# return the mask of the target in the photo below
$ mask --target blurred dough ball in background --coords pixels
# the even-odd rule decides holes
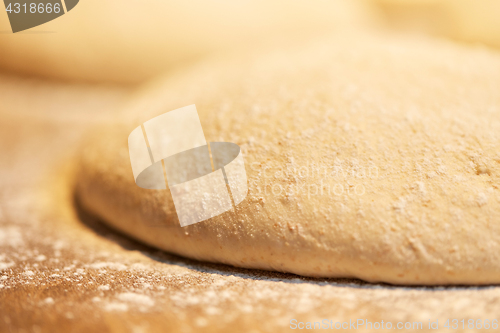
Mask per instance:
[[[133,84],[143,82],[176,66],[195,60],[212,52],[240,48],[252,48],[282,40],[307,38],[323,33],[369,26],[374,19],[366,2],[354,0],[244,0],[240,1],[220,0],[193,0],[185,1],[163,0],[131,0],[127,1],[109,0],[86,0],[80,2],[72,11],[55,20],[29,30],[15,34],[9,34],[10,27],[6,13],[0,14],[0,71],[42,76],[56,79]]]
[[[374,0],[370,0],[380,11],[382,19],[386,21],[389,27],[399,30],[431,34],[471,43],[478,43],[493,47],[500,48],[500,0],[494,0]]]

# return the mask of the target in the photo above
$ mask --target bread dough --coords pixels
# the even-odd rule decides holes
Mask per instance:
[[[403,287],[374,285],[357,280],[303,278],[295,275],[244,269],[195,261],[168,254],[121,236],[85,214],[75,212],[71,173],[60,166],[74,163],[73,155],[78,152],[80,135],[94,123],[111,121],[122,98],[127,98],[128,92],[112,91],[86,87],[2,76],[0,80],[0,151],[3,157],[0,164],[0,332],[126,332],[135,331],[158,332],[170,331],[193,332],[289,332],[292,318],[302,322],[315,322],[324,319],[338,325],[358,318],[372,323],[403,322],[421,322],[425,328],[428,322],[438,320],[441,328],[450,318],[480,318],[484,328],[487,320],[490,325],[500,311],[500,287]]]
[[[369,281],[381,281],[398,284],[487,284],[500,282],[500,116],[500,57],[497,53],[430,39],[409,40],[388,35],[343,34],[317,41],[253,55],[210,61],[147,87],[123,113],[124,125],[107,129],[83,150],[77,180],[77,196],[80,204],[118,230],[158,248],[191,258],[243,267],[265,269],[318,277],[355,277]],[[128,156],[127,137],[133,128],[155,116],[189,104],[196,104],[207,141],[232,141],[241,147],[245,161],[249,188],[249,195],[237,208],[206,221],[183,228],[179,225],[169,192],[165,190],[144,190],[135,185]]]
[[[6,12],[0,14],[0,48],[2,52],[0,59],[0,68],[4,71],[75,81],[108,82],[124,84],[135,84],[159,76],[162,72],[175,69],[200,59],[211,53],[242,48],[252,49],[261,44],[275,43],[288,38],[309,38],[325,32],[370,25],[371,13],[361,1],[345,0],[321,0],[307,1],[267,0],[238,1],[218,0],[213,1],[195,0],[184,2],[169,0],[108,0],[104,2],[99,0],[87,0],[79,2],[75,8],[61,17],[35,28],[16,34],[9,34],[10,26]]]
[[[471,43],[479,43],[498,48],[500,47],[500,26],[497,21],[500,14],[500,2],[493,0],[487,0],[479,2],[472,0],[372,0],[385,20],[392,28],[421,33],[429,33]]]

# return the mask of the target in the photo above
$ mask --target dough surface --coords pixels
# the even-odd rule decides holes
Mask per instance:
[[[493,0],[486,0],[479,3],[473,0],[377,0],[372,0],[373,4],[381,11],[382,20],[392,28],[420,33],[432,34],[474,44],[480,43],[498,49],[500,45],[500,26],[497,21],[500,14],[500,2]]]
[[[128,99],[130,92],[96,87],[69,86],[44,81],[0,76],[0,153],[6,157],[0,160],[0,332],[163,332],[168,331],[191,332],[290,332],[290,320],[315,323],[323,319],[339,325],[352,319],[361,318],[372,323],[403,322],[422,322],[425,329],[429,320],[438,320],[441,328],[451,318],[481,318],[481,324],[492,323],[500,311],[500,288],[495,286],[406,287],[367,283],[357,280],[300,277],[296,275],[245,269],[196,261],[168,254],[120,235],[74,207],[74,192],[72,173],[67,171],[66,163],[73,165],[82,135],[98,123],[115,122],[123,117],[121,103]],[[180,99],[167,106],[171,109],[186,102]],[[133,115],[146,118],[151,115],[133,111]],[[368,331],[363,324],[358,331]]]
[[[103,130],[83,151],[77,178],[77,198],[82,207],[96,214],[112,227],[155,247],[190,258],[244,267],[279,271],[317,277],[355,277],[368,281],[380,281],[398,284],[484,284],[500,282],[500,94],[500,57],[497,53],[424,38],[411,41],[383,34],[337,36],[237,59],[212,60],[146,88],[123,113],[124,125]],[[249,195],[236,209],[195,225],[180,228],[168,190],[143,190],[134,184],[128,155],[127,135],[139,124],[155,116],[189,104],[196,104],[207,141],[225,141],[240,144],[245,161],[249,187]]]

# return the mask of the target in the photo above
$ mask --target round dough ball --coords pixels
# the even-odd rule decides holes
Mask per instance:
[[[135,84],[159,75],[163,72],[196,60],[212,52],[231,49],[248,48],[289,38],[308,38],[323,32],[361,27],[371,21],[370,11],[359,1],[347,0],[258,0],[246,1],[214,0],[210,1],[200,0],[181,1],[165,0],[86,0],[80,2],[71,11],[57,19],[29,30],[14,34],[3,34],[0,39],[0,68],[5,71],[62,79]],[[6,32],[11,29],[5,11],[0,17],[0,30]]]
[[[429,33],[471,43],[482,43],[496,48],[500,47],[500,25],[497,20],[500,15],[500,2],[496,0],[484,0],[479,2],[472,0],[373,0],[373,2],[380,11],[383,17],[391,27],[408,31]]]
[[[500,282],[500,96],[500,55],[483,49],[473,49],[428,39],[408,40],[393,36],[354,34],[328,37],[323,40],[230,59],[212,60],[146,88],[123,114],[126,124],[107,129],[83,150],[76,194],[82,207],[93,212],[114,228],[158,248],[187,257],[242,267],[281,271],[316,277],[355,277],[369,281],[381,281],[398,284],[484,284]],[[127,136],[134,128],[153,117],[189,104],[196,104],[207,141],[228,141],[241,146],[245,161],[249,188],[248,196],[235,210],[184,228],[180,228],[169,190],[144,190],[135,185],[128,155]]]

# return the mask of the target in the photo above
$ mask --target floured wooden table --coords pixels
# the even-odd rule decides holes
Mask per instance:
[[[37,82],[10,77],[0,77],[0,149],[1,153],[0,250],[0,332],[11,332],[275,332],[288,331],[301,323],[318,322],[334,329],[357,322],[359,331],[370,330],[367,321],[373,326],[411,322],[408,331],[418,331],[420,321],[424,330],[432,322],[438,321],[441,329],[448,319],[465,320],[465,330],[460,325],[455,331],[467,331],[468,319],[494,320],[500,312],[500,288],[494,286],[412,287],[373,284],[347,279],[319,279],[198,262],[171,255],[140,244],[108,228],[75,204],[72,186],[66,176],[81,135],[94,124],[110,121],[116,117],[129,92],[104,87],[64,86],[49,82]]]

